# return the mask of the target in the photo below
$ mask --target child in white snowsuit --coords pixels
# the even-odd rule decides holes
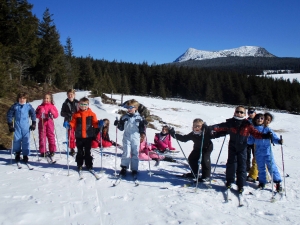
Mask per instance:
[[[122,143],[123,141],[123,152],[121,160],[121,168],[120,175],[125,176],[126,172],[130,165],[133,175],[136,175],[138,170],[139,160],[138,156],[139,152],[140,140],[140,133],[145,132],[145,128],[146,122],[140,115],[137,111],[139,104],[136,100],[132,99],[133,100],[129,100],[125,106],[128,110],[126,114],[121,117],[120,120],[115,120],[114,124],[120,131],[124,131],[123,138]]]
[[[20,155],[22,151],[24,163],[28,163],[28,156],[30,153],[30,131],[34,131],[36,127],[36,116],[35,111],[31,105],[31,104],[27,103],[28,96],[27,93],[22,92],[17,95],[17,102],[11,106],[7,113],[7,121],[9,128],[9,132],[14,132],[13,147],[12,149],[15,154],[15,159],[17,162],[20,161]],[[32,121],[32,125],[29,125],[29,116]]]

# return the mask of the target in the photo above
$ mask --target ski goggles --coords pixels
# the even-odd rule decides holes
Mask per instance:
[[[80,103],[80,106],[88,106],[90,104],[86,103]]]
[[[125,108],[130,109],[132,109],[136,107],[134,106],[125,106]]]
[[[250,110],[249,109],[248,114],[252,114],[255,113],[255,110]]]

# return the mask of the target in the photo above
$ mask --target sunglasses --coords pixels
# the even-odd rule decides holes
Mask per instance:
[[[132,109],[136,107],[134,106],[128,106],[125,108],[130,109]]]
[[[90,104],[86,103],[80,103],[80,106],[88,106]]]
[[[236,110],[235,113],[238,114],[245,114],[243,113],[245,112],[241,111]]]
[[[255,113],[255,110],[252,110],[248,111],[248,114],[252,114]]]
[[[258,120],[264,120],[264,117],[260,117],[258,118],[256,119]]]
[[[196,125],[194,126],[192,127],[194,128],[202,128],[202,125]]]

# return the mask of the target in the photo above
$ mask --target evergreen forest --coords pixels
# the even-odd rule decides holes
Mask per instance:
[[[102,59],[95,59],[91,56],[79,57],[75,56],[71,36],[61,44],[59,32],[54,22],[54,18],[49,9],[45,9],[42,20],[38,19],[31,11],[33,6],[26,0],[0,0],[0,98],[6,97],[12,92],[18,92],[16,84],[25,86],[46,84],[51,85],[63,90],[70,88],[90,90],[97,95],[104,93],[118,93],[151,96],[166,98],[174,97],[186,99],[238,105],[257,106],[290,111],[296,113],[300,113],[300,83],[296,80],[273,79],[268,77],[259,77],[253,75],[262,73],[262,69],[278,68],[273,64],[268,68],[258,68],[251,64],[247,66],[243,58],[243,64],[239,64],[239,70],[235,67],[218,67],[208,66],[204,67],[190,66],[183,64],[176,64],[150,65],[146,62],[139,64],[127,62],[109,61]],[[291,68],[281,68],[299,70],[299,60],[292,59],[285,61],[285,65],[291,64]],[[252,62],[260,59],[248,58]]]

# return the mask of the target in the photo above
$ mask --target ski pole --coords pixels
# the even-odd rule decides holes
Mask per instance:
[[[282,160],[283,175],[284,179],[284,185],[285,197],[286,195],[286,189],[285,176],[284,161],[283,149],[282,142],[282,135],[280,135],[281,145]]]
[[[116,141],[115,156],[115,171],[114,175],[117,176],[116,168],[117,168],[116,164],[117,156],[117,144],[118,146],[117,141],[118,128],[118,124],[116,127]],[[116,120],[118,120],[118,117],[116,117]]]
[[[198,168],[197,177],[195,189],[195,192],[197,192],[197,189],[199,181],[199,176],[200,168],[202,160],[202,155],[203,145],[204,139],[205,129],[204,127],[202,134],[202,141],[200,151],[200,156],[198,160]]]
[[[100,134],[100,154],[101,166],[100,173],[103,173],[104,171],[102,166],[103,156],[103,145],[102,140],[103,136],[102,138],[103,132],[102,133],[103,129],[103,125],[104,127],[103,120],[100,120],[99,122],[99,126],[100,132],[99,130]]]
[[[11,166],[12,164],[12,155],[13,147],[14,135],[14,131],[12,134],[12,141],[10,154],[11,156]],[[14,128],[14,120],[12,120],[13,126]]]
[[[176,133],[175,136],[174,136],[180,148],[182,153],[183,153],[184,157],[187,162],[190,169],[195,179],[197,178],[192,169],[186,156],[185,153],[184,153],[182,148],[177,138],[176,137]]]
[[[214,174],[219,160],[223,147],[226,137],[226,135],[225,135],[221,148],[216,162],[212,175]],[[211,178],[210,180],[210,185],[211,183]]]
[[[36,157],[38,157],[38,160],[36,161],[39,161],[39,156],[36,142],[33,130],[32,133],[32,134],[35,146],[36,150]]]
[[[149,144],[147,140],[147,135],[146,138],[146,145],[147,149],[148,161],[149,172],[148,173],[150,177],[151,177],[153,173],[151,171],[151,167],[150,163],[151,159],[149,153],[149,148],[148,147],[150,146],[150,142]],[[158,159],[159,161],[159,156]]]
[[[54,129],[56,138],[57,145],[60,153],[60,158],[62,158],[61,153],[61,149],[60,149],[57,135],[56,128],[54,120],[53,121],[54,125]]]
[[[68,148],[69,144],[69,139],[68,130],[66,127],[66,140],[67,154],[67,159],[68,173],[68,177],[69,175],[69,146]]]
[[[271,201],[274,201],[275,200],[274,193],[274,185],[273,176],[274,178],[273,171],[273,167],[272,169],[273,165],[273,155],[272,148],[272,144],[274,145],[272,138],[271,137],[270,144],[270,149],[271,155],[270,153],[271,160],[270,162],[271,166],[270,164],[271,171],[271,175],[272,179],[271,183],[272,187],[272,194]]]
[[[44,150],[43,148],[44,152],[44,157],[46,157],[46,136],[44,126],[44,120],[45,116],[43,111],[42,116],[42,134],[44,146]]]

